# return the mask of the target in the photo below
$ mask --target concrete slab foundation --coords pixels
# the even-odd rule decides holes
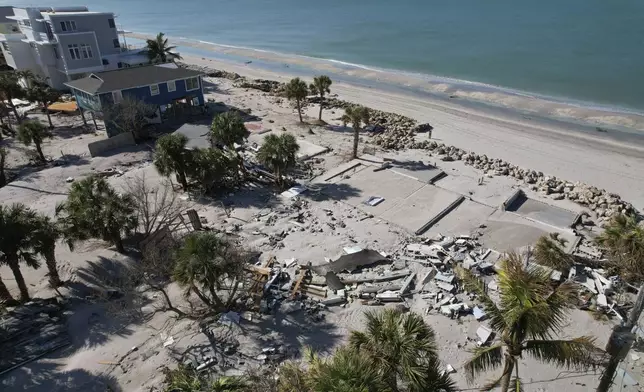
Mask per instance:
[[[572,230],[558,229],[554,227],[537,221],[531,220],[514,213],[497,210],[489,217],[485,223],[486,227],[479,230],[483,235],[478,239],[484,246],[498,250],[502,252],[518,249],[527,246],[533,246],[541,236],[554,232],[559,233],[559,235],[567,241],[567,252],[577,242],[577,238]]]
[[[528,198],[524,193],[519,193],[506,207],[506,211],[513,212],[532,220],[556,227],[563,228],[571,227],[578,220],[578,213],[561,208]]]
[[[419,235],[424,232],[455,208],[460,203],[464,200],[464,196],[430,185],[426,185],[410,196],[391,208],[381,215],[382,218],[387,220],[404,228],[409,231]]]
[[[496,209],[492,207],[466,199],[452,211],[425,232],[424,235],[428,237],[432,237],[439,234],[446,236],[471,235],[480,230],[479,226],[486,223],[485,222]]]

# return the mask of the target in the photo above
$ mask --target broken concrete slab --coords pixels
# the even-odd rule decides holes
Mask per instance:
[[[327,264],[326,264],[310,268],[318,274],[318,275],[325,276],[327,272],[331,271],[337,273],[344,271],[351,272],[357,269],[357,268],[369,265],[386,260],[386,257],[382,256],[382,254],[376,251],[368,249],[362,249],[361,251],[349,254],[342,255],[337,259]]]
[[[484,345],[488,343],[488,342],[491,338],[493,334],[493,331],[489,328],[485,326],[482,325],[477,328],[476,334],[479,340],[479,345]]]

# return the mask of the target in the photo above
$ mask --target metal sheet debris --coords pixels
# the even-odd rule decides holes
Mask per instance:
[[[376,206],[385,200],[383,197],[375,196],[370,196],[365,202],[364,200],[364,204],[371,206]]]

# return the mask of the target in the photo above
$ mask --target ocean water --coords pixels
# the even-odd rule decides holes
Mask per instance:
[[[492,0],[337,0],[315,1],[287,0],[67,0],[57,5],[87,5],[91,10],[116,12],[119,27],[131,31],[146,33],[163,32],[170,36],[328,59],[363,65],[439,76],[483,83],[533,93],[644,112],[644,0],[550,0],[530,1]],[[31,0],[12,0],[14,6],[33,5]]]

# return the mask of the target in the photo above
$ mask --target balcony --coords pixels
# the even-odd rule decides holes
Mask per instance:
[[[56,43],[56,41],[55,36],[51,35],[49,35],[45,32],[38,32],[34,31],[33,33],[36,40],[37,41],[45,43]]]

